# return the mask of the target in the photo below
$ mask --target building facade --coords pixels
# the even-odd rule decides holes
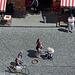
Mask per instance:
[[[26,9],[25,2],[26,4],[26,0],[7,0],[7,3],[12,3],[13,5],[13,9],[16,10],[25,10]],[[55,6],[56,4],[60,4],[59,1],[61,0],[52,0],[52,6]],[[37,0],[40,2],[41,1],[40,5],[41,4],[43,3],[42,0]],[[50,2],[51,4],[51,0],[50,0],[46,3],[49,3]],[[50,4],[48,4],[48,5],[49,5]]]
[[[13,9],[16,10],[22,10],[26,9],[25,4],[25,0],[7,0],[7,5],[9,3],[13,4]]]

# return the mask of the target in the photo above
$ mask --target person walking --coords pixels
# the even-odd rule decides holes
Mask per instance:
[[[38,0],[33,0],[32,5],[31,3],[31,7],[33,4],[34,12],[34,13],[38,13],[38,7],[39,3]]]
[[[38,43],[36,47],[36,51],[37,49],[36,53],[36,57],[41,58],[40,55],[41,51],[40,47],[40,43]]]
[[[37,49],[36,53],[36,57],[41,58],[40,55],[41,51],[40,47],[41,49],[41,43],[40,39],[37,39],[36,46],[36,51]]]
[[[74,18],[72,13],[68,19],[68,32],[71,32],[72,33],[74,26],[75,19]]]

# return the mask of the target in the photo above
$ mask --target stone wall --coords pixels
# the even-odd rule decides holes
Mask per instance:
[[[26,9],[25,4],[25,0],[7,0],[7,3],[13,3],[13,9],[16,10],[25,10]]]

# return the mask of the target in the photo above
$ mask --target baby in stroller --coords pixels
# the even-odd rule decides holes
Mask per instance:
[[[48,47],[46,52],[45,50],[45,59],[53,59],[54,51],[54,49],[50,47]]]

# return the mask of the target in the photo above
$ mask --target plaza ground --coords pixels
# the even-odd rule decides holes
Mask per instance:
[[[0,27],[0,75],[17,75],[14,73],[9,73],[7,68],[10,64],[10,63],[15,61],[15,57],[16,58],[18,53],[22,50],[24,51],[23,56],[24,60],[24,64],[26,64],[30,72],[30,74],[28,75],[75,75],[75,41],[74,43],[75,37],[75,31],[74,29],[73,33],[67,33],[67,29],[63,28],[36,28],[38,27],[33,28],[17,27]],[[53,48],[54,48],[55,52],[53,60],[45,60],[42,58],[40,59],[35,57],[36,45],[36,40],[39,38],[42,42],[44,47],[44,51],[46,51],[49,46]],[[33,64],[30,62],[34,59],[37,59],[38,61],[38,63],[37,64]],[[41,56],[43,56],[42,54]],[[18,75],[20,75],[19,73]]]

